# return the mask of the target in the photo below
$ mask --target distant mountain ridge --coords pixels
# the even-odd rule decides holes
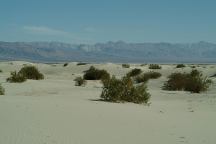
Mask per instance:
[[[58,42],[4,42],[0,41],[0,60],[22,60],[44,62],[51,62],[74,61],[101,62],[164,62],[172,63],[179,62],[189,62],[212,63],[216,63],[216,44],[205,42],[203,41],[195,43],[132,43],[126,43],[122,41],[102,43],[92,44],[94,45],[82,44],[70,44]]]

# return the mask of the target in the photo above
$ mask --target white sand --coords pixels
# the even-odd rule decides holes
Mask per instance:
[[[102,86],[99,81],[88,81],[87,87],[75,87],[73,79],[77,76],[82,75],[82,71],[87,70],[90,65],[76,66],[76,63],[70,63],[67,67],[63,67],[61,63],[54,66],[46,64],[35,64],[45,76],[45,80],[36,81],[32,80],[19,84],[10,83],[6,83],[5,79],[10,75],[10,71],[19,70],[23,64],[32,64],[25,62],[1,62],[0,67],[3,71],[0,75],[0,81],[7,92],[4,96],[0,96],[0,144],[180,144],[184,143],[189,144],[216,144],[216,84],[212,85],[208,92],[197,94],[192,94],[188,92],[178,91],[165,91],[160,89],[166,79],[166,76],[175,71],[190,71],[192,68],[175,69],[175,65],[163,65],[161,70],[156,70],[161,72],[163,76],[156,80],[150,80],[147,85],[151,94],[150,106],[141,105],[130,103],[112,103],[96,101],[100,96]],[[96,67],[106,69],[111,73],[120,77],[133,68],[140,68],[145,71],[149,71],[147,66],[141,67],[138,65],[134,65],[129,69],[122,68],[120,65],[110,64],[97,64]],[[201,65],[198,69],[202,71],[208,76],[216,73],[216,65]],[[215,83],[216,79],[212,78]]]

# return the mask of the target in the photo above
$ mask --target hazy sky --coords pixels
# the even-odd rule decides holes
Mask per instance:
[[[59,41],[73,43],[89,43],[113,41],[122,40],[128,42],[188,42],[207,41],[216,43],[216,0],[0,0],[0,41]]]

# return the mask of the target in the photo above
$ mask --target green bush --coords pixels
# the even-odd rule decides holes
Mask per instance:
[[[161,77],[161,73],[152,71],[148,72],[147,72],[143,74],[136,77],[135,78],[136,83],[139,83],[146,82],[150,79],[156,79],[160,77]]]
[[[64,63],[63,66],[64,67],[68,66],[68,63]]]
[[[150,64],[149,67],[149,69],[162,69],[160,68],[162,67],[157,64]]]
[[[81,77],[77,77],[73,80],[75,81],[75,86],[85,86],[86,84],[86,80]]]
[[[136,69],[132,69],[129,73],[128,71],[127,76],[132,77],[136,76],[142,73],[142,70],[140,69],[134,68]]]
[[[144,66],[148,64],[142,64],[139,66]]]
[[[110,74],[105,70],[101,70],[97,69],[93,66],[92,66],[88,69],[90,70],[85,71],[84,78],[86,80],[96,80],[109,79],[110,78]]]
[[[179,64],[175,67],[178,68],[184,68],[186,66],[183,64]]]
[[[189,91],[195,93],[199,93],[203,91],[206,91],[209,87],[212,82],[210,79],[204,78],[201,72],[197,70],[192,70],[191,73],[188,74],[184,73],[175,73],[171,74],[168,78],[168,81],[164,83],[163,89],[168,90],[180,90]]]
[[[214,74],[210,77],[216,77],[216,74]]]
[[[32,66],[26,66],[24,67],[17,73],[23,76],[27,79],[31,79],[38,80],[44,79],[44,75],[41,73],[39,71],[36,67]]]
[[[143,103],[147,103],[150,97],[150,95],[147,91],[147,89],[146,85],[142,84],[143,85],[134,86],[131,78],[129,77],[124,77],[121,79],[116,79],[113,75],[113,77],[105,82],[104,85],[101,95],[101,98],[106,101],[115,102],[124,102]]]
[[[128,64],[122,64],[122,67],[125,68],[130,68],[130,65]]]
[[[0,68],[0,73],[2,73],[3,72]]]
[[[25,82],[26,81],[26,77],[25,77],[21,74],[16,72],[16,71],[12,72],[11,71],[11,76],[5,80],[8,82],[14,83],[18,83]]]
[[[87,65],[89,63],[85,63],[81,62],[76,64],[78,65],[76,66],[83,65]]]
[[[0,84],[0,95],[4,95],[5,94],[5,90]]]

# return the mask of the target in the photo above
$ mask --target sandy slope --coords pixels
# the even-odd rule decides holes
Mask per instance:
[[[208,92],[200,94],[192,94],[187,92],[163,91],[161,87],[169,74],[174,71],[190,71],[192,68],[178,69],[174,69],[175,65],[163,65],[160,71],[163,75],[159,80],[151,80],[148,84],[149,91],[152,96],[150,102],[151,106],[140,105],[129,103],[110,103],[95,101],[99,98],[101,91],[101,84],[97,81],[89,81],[86,87],[75,87],[73,79],[78,75],[82,75],[82,71],[87,70],[90,65],[80,66],[76,66],[76,63],[70,63],[68,67],[63,67],[62,64],[51,65],[45,64],[35,64],[45,76],[45,80],[38,81],[30,80],[21,84],[6,83],[5,80],[13,70],[19,70],[25,64],[32,64],[25,62],[1,62],[0,67],[3,71],[0,75],[0,81],[6,90],[6,96],[0,96],[0,144],[145,144],[180,144],[184,143],[189,144],[215,144],[216,142],[216,85],[214,84]],[[111,73],[120,77],[130,70],[135,67],[148,71],[147,66],[132,65],[131,69],[124,69],[119,65],[107,63],[109,64],[96,64],[95,67],[106,69]],[[216,73],[216,65],[201,65],[198,69],[203,71],[206,76]],[[216,78],[212,79],[216,84]]]

